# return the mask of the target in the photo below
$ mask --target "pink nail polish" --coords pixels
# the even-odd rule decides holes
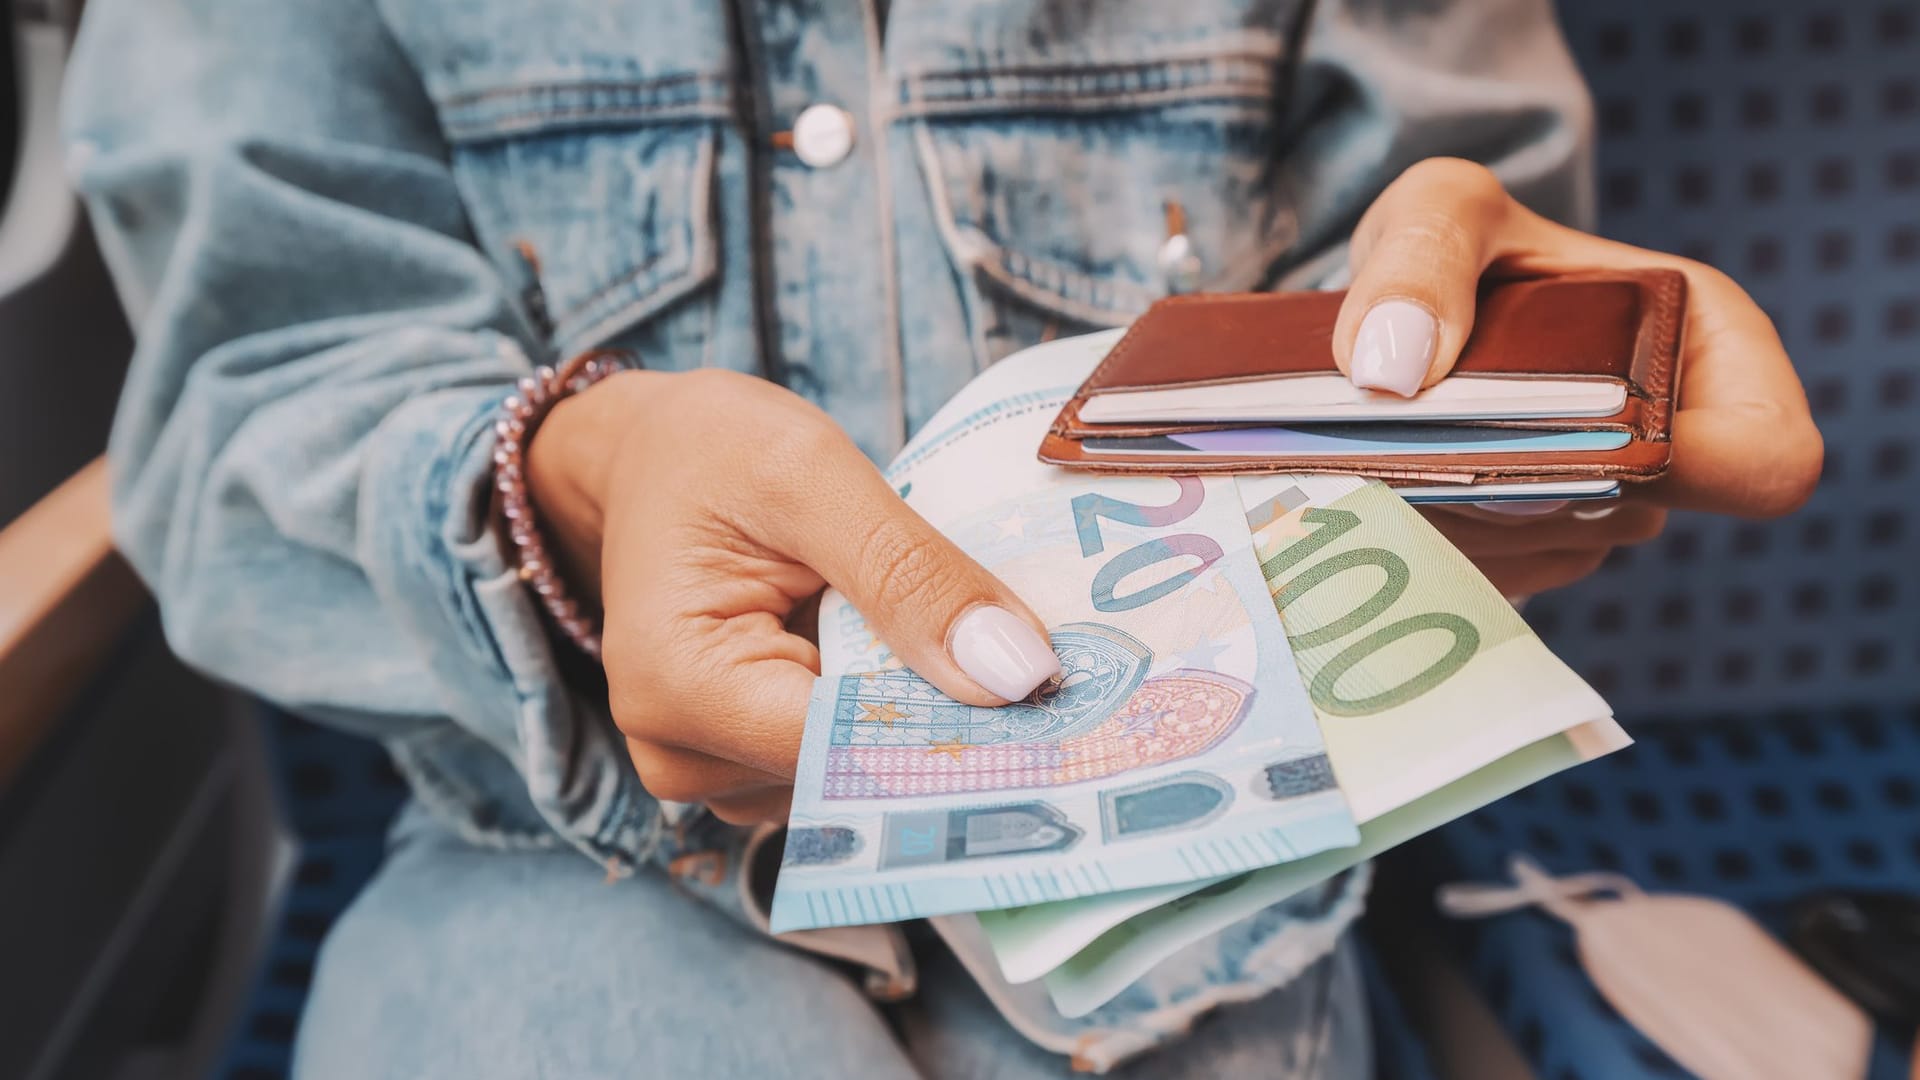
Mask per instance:
[[[948,648],[956,665],[985,690],[1009,701],[1018,701],[1061,672],[1060,662],[1050,643],[1019,617],[1004,608],[983,604],[965,613],[953,628]]]
[[[1437,342],[1438,328],[1435,318],[1426,308],[1406,300],[1391,299],[1376,303],[1364,316],[1355,340],[1350,367],[1352,382],[1358,387],[1383,390],[1411,398],[1419,391],[1431,364]]]

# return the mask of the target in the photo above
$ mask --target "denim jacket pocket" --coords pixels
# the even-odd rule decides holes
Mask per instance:
[[[477,241],[518,297],[533,329],[561,357],[609,341],[716,279],[719,269],[715,212],[716,157],[733,109],[722,13],[697,10],[659,15],[611,6],[600,0],[547,0],[539,5],[440,5],[388,0],[390,22],[422,74]]]
[[[479,243],[515,287],[532,326],[561,357],[607,341],[709,282],[719,271],[711,206],[718,135],[712,124],[696,122],[585,131],[544,126],[506,136],[493,132],[453,144],[454,167]]]
[[[1185,43],[1164,55],[1149,48],[1136,57],[918,73],[900,80],[898,121],[909,126],[943,240],[964,279],[978,363],[990,363],[1045,336],[1124,324],[1170,292],[1259,289],[1296,239],[1296,221],[1278,179],[1279,110],[1286,60],[1283,35],[1240,31]]]

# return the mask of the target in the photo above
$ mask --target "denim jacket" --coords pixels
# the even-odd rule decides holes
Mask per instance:
[[[1488,162],[1525,203],[1564,221],[1588,216],[1590,105],[1543,0],[616,0],[94,0],[76,46],[66,129],[71,166],[139,337],[111,446],[118,541],[159,598],[170,642],[187,661],[305,715],[383,739],[425,803],[478,842],[509,848],[570,843],[618,873],[671,854],[676,836],[637,779],[593,681],[548,633],[504,556],[489,513],[490,431],[497,403],[530,368],[599,344],[630,348],[652,368],[729,367],[770,377],[823,405],[878,462],[982,367],[1044,337],[1125,323],[1167,292],[1337,285],[1346,233],[1379,190],[1413,160],[1444,152]],[[796,145],[795,118],[824,103],[828,138]]]

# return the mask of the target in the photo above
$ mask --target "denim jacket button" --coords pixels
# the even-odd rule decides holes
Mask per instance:
[[[1171,293],[1188,293],[1198,287],[1203,266],[1201,259],[1193,249],[1189,236],[1185,233],[1175,233],[1166,240],[1157,253],[1156,260]]]
[[[793,149],[802,162],[813,168],[826,168],[841,162],[851,150],[854,140],[854,118],[844,110],[829,104],[815,104],[802,111],[796,119],[793,130]]]

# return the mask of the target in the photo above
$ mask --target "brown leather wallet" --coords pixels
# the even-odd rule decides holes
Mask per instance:
[[[1621,431],[1631,440],[1613,450],[1534,453],[1398,454],[1375,456],[1237,457],[1089,452],[1083,441],[1092,437],[1165,435],[1257,425],[1242,423],[1087,423],[1079,415],[1088,400],[1103,393],[1254,381],[1337,372],[1330,343],[1343,292],[1194,295],[1161,300],[1135,323],[1060,412],[1039,448],[1040,460],[1065,467],[1108,472],[1333,472],[1366,475],[1404,484],[1655,478],[1667,469],[1688,283],[1677,270],[1648,269],[1485,280],[1481,286],[1474,329],[1449,379],[1485,377],[1607,381],[1625,385],[1625,403],[1613,416],[1454,421],[1472,426],[1560,431]]]

